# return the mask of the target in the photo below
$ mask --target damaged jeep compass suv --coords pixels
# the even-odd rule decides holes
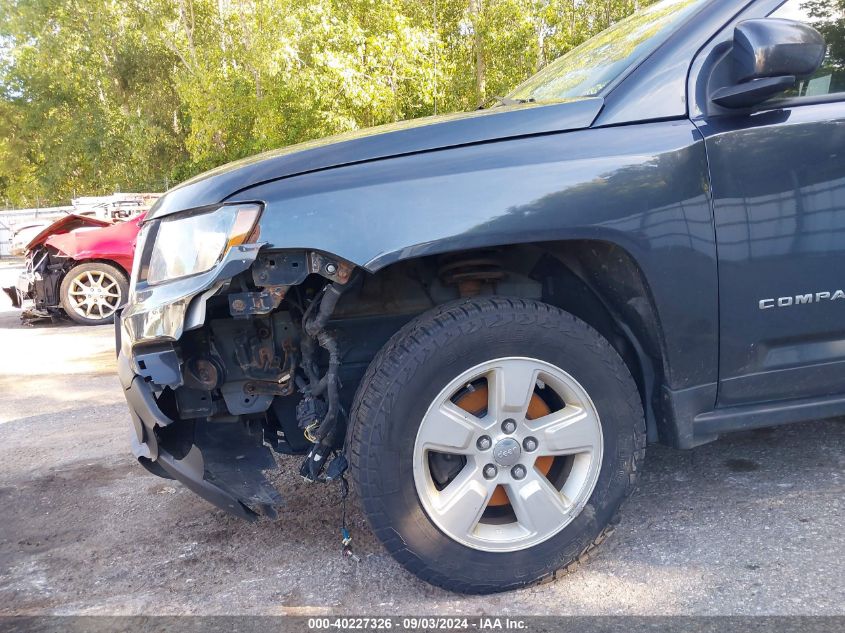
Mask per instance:
[[[149,471],[178,480],[211,503],[245,519],[276,516],[282,500],[267,475],[281,455],[296,455],[305,482],[337,481],[348,469],[369,523],[392,556],[424,580],[458,591],[489,592],[519,587],[573,568],[604,539],[635,482],[647,441],[689,449],[725,432],[845,413],[844,302],[834,300],[845,261],[845,122],[843,60],[827,55],[823,37],[841,37],[842,5],[831,1],[827,17],[806,13],[800,0],[671,0],[652,5],[554,62],[489,109],[404,123],[264,154],[210,171],[168,192],[149,213],[140,232],[128,303],[117,326],[120,376],[132,415],[134,453]],[[826,301],[779,301],[822,291]]]

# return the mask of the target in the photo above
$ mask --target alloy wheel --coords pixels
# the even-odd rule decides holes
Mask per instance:
[[[482,551],[505,552],[529,548],[556,535],[580,513],[595,488],[602,460],[603,440],[598,412],[586,390],[567,372],[541,360],[509,356],[486,362],[467,370],[450,382],[431,404],[421,422],[414,447],[414,477],[417,493],[426,512],[438,528],[453,540]],[[479,407],[479,391],[486,394],[486,406]]]
[[[103,271],[92,270],[81,272],[71,280],[68,289],[68,300],[71,307],[78,315],[87,319],[105,319],[111,317],[120,306],[122,299],[121,289],[117,280],[109,274]]]

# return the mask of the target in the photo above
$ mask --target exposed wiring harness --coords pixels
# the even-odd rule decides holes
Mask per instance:
[[[318,297],[313,300],[302,317],[301,366],[306,378],[299,386],[303,396],[297,407],[297,418],[306,438],[313,445],[301,467],[300,473],[307,481],[317,481],[331,452],[335,450],[339,417],[343,410],[340,404],[340,347],[336,335],[325,328],[340,299],[354,284],[357,274],[344,285],[332,283],[325,286]],[[316,361],[317,346],[325,350],[329,357],[328,367],[325,374],[320,378]]]
[[[303,336],[300,344],[301,358],[300,366],[305,378],[295,374],[294,381],[302,396],[297,406],[297,419],[306,439],[313,444],[300,468],[300,474],[308,482],[320,481],[325,482],[336,481],[340,483],[342,509],[341,532],[342,556],[360,563],[360,559],[352,550],[352,538],[346,522],[346,503],[349,487],[344,475],[349,466],[343,450],[337,450],[337,434],[340,414],[347,416],[339,401],[340,381],[340,347],[336,335],[325,328],[340,299],[359,278],[356,272],[343,287],[335,283],[326,285],[319,296],[314,299],[302,315]],[[328,367],[325,374],[320,378],[316,360],[317,346],[325,350],[329,357]]]

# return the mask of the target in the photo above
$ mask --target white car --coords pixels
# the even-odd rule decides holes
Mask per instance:
[[[55,218],[45,220],[26,224],[16,228],[12,235],[11,244],[11,249],[10,254],[13,256],[24,256],[27,244],[39,233],[53,222]]]

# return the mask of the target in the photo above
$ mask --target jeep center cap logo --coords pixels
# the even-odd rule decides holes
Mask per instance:
[[[507,438],[499,441],[494,447],[493,454],[495,462],[501,466],[511,466],[517,463],[521,454],[521,448],[519,443],[513,438]]]

